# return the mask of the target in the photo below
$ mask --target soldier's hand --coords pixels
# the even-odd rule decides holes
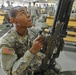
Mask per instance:
[[[39,50],[40,52],[40,50],[43,46],[43,37],[44,36],[40,35],[33,41],[32,46],[30,49],[30,52],[34,54],[36,54]]]

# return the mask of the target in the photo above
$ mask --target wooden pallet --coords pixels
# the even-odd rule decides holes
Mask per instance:
[[[72,42],[76,43],[76,37],[67,36],[67,37],[63,39],[68,42]]]
[[[67,31],[67,37],[66,37],[63,39],[67,42],[71,42],[76,43],[76,32],[72,31]],[[70,27],[75,28],[76,28],[76,18],[70,18],[68,25],[68,28],[72,28]],[[48,26],[52,26],[53,25],[54,17],[55,16],[48,16],[46,22],[46,23]],[[48,32],[47,28],[45,31]]]
[[[0,24],[2,24],[4,20],[4,16],[0,16]]]
[[[67,42],[72,42],[76,43],[76,32],[71,31],[67,31],[67,37],[66,37],[63,39]],[[45,29],[45,32],[49,32],[49,29]],[[70,35],[71,35],[71,36],[70,37]]]
[[[71,31],[67,31],[68,35],[70,34],[71,35],[75,35],[76,37],[76,32]]]
[[[68,28],[73,27],[71,28],[76,28],[76,18],[70,18],[68,25]],[[46,22],[46,23],[48,26],[52,26],[52,25],[54,21],[54,16],[48,16]]]

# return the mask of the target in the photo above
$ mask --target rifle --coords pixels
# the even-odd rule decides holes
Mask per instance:
[[[55,59],[59,57],[60,51],[62,51],[64,45],[64,41],[63,38],[66,37],[67,33],[66,31],[67,29],[68,23],[70,16],[70,15],[72,8],[74,0],[59,0],[57,10],[55,15],[54,22],[52,26],[52,28],[50,28],[50,31],[47,36],[44,36],[44,45],[43,50],[40,51],[46,55],[46,56],[42,61],[42,65],[40,66],[40,70],[46,72],[48,70],[53,70],[57,75],[60,71],[61,70],[55,67],[56,63],[55,64]],[[41,35],[41,32],[40,33]]]

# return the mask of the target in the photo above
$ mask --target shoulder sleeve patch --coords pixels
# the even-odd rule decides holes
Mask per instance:
[[[14,49],[12,48],[5,47],[4,49],[3,47],[2,54],[8,54],[13,55],[14,53]]]

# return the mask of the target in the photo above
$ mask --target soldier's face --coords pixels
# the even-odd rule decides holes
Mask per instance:
[[[16,25],[18,25],[22,27],[27,28],[32,26],[32,22],[30,16],[26,10],[24,9],[26,8],[21,7],[23,8],[19,8],[18,11],[18,12],[15,19],[16,23]]]

